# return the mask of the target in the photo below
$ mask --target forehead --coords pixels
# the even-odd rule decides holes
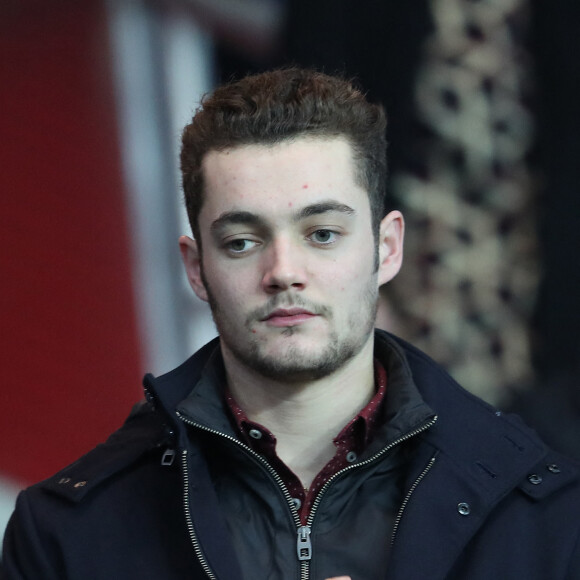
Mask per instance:
[[[331,199],[361,208],[368,205],[368,195],[356,182],[352,148],[345,138],[301,138],[272,145],[247,145],[219,151],[210,151],[203,160],[202,168],[204,180],[204,203],[201,216],[211,220],[222,212],[236,210],[247,210],[262,214],[281,211],[285,208],[296,208],[324,199]]]

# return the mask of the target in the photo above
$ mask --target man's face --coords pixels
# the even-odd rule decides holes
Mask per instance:
[[[203,164],[205,191],[199,222],[203,253],[200,257],[194,241],[182,238],[181,246],[192,285],[199,297],[209,302],[220,337],[224,357],[270,378],[287,381],[305,381],[329,375],[366,348],[371,348],[379,284],[368,194],[354,181],[354,169],[350,145],[343,139],[303,138],[273,146],[252,145],[208,153]]]

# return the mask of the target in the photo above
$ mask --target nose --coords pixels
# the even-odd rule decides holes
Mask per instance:
[[[299,248],[288,240],[280,239],[271,242],[270,246],[264,256],[264,272],[262,280],[262,287],[268,293],[273,294],[287,290],[291,288],[298,290],[302,290],[306,284],[306,270],[303,256]]]

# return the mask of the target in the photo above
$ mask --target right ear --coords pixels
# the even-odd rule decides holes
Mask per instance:
[[[203,281],[202,274],[201,255],[196,241],[188,236],[179,236],[179,245],[188,280],[195,294],[202,300],[208,302],[208,295]]]

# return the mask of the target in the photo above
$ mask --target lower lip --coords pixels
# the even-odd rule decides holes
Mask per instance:
[[[301,324],[310,320],[317,316],[312,314],[301,313],[301,314],[292,315],[288,316],[274,316],[269,318],[265,321],[268,325],[276,327],[284,327],[295,326]]]

